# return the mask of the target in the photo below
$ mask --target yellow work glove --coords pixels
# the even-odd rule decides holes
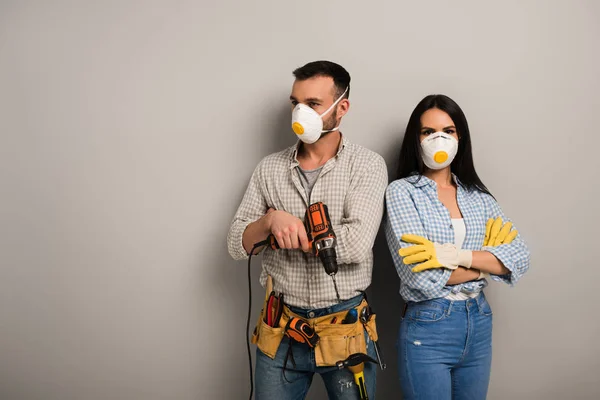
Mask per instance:
[[[412,268],[412,272],[420,272],[428,269],[441,268],[456,269],[459,265],[470,269],[472,262],[472,251],[457,249],[453,244],[442,244],[434,243],[421,236],[413,235],[404,235],[400,238],[403,242],[416,244],[413,246],[399,249],[398,253],[403,259],[404,264],[408,265],[420,263]]]
[[[512,229],[512,222],[503,223],[502,217],[498,217],[495,219],[490,218],[487,222],[486,227],[486,232],[484,240],[483,246],[493,247],[498,246],[504,244],[508,244],[512,242],[516,237],[518,235],[518,231],[516,229]]]
[[[493,247],[505,244],[510,244],[515,239],[518,234],[517,230],[512,228],[512,222],[503,223],[502,217],[497,217],[496,219],[490,218],[487,222],[486,227],[486,231],[483,246],[486,247]],[[481,271],[478,279],[483,279],[489,277],[488,273]]]

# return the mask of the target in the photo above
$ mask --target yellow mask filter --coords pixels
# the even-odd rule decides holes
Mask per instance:
[[[448,158],[448,153],[444,151],[439,151],[437,152],[436,152],[433,158],[435,162],[439,164],[443,164]]]
[[[292,129],[295,134],[300,135],[304,134],[304,127],[298,122],[294,122],[292,125]]]

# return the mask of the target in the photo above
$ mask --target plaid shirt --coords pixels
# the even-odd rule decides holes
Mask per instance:
[[[438,199],[437,186],[435,182],[424,176],[413,176],[392,182],[386,192],[387,216],[385,226],[386,236],[396,269],[401,280],[400,293],[406,301],[420,301],[444,297],[451,293],[475,293],[487,286],[487,281],[483,279],[455,285],[446,285],[452,271],[444,268],[426,270],[418,273],[413,273],[410,266],[405,265],[398,253],[398,249],[412,245],[399,240],[403,234],[413,234],[421,236],[438,243],[454,243],[454,231],[449,212]],[[476,190],[466,190],[454,175],[457,186],[457,201],[466,225],[466,235],[462,248],[469,250],[485,250],[495,255],[511,273],[503,276],[490,275],[493,280],[514,284],[529,269],[530,257],[529,251],[519,234],[511,244],[482,248],[485,235],[486,222],[490,218],[501,216],[504,221],[508,221],[493,197]]]
[[[228,236],[228,250],[234,259],[240,260],[249,257],[242,246],[242,235],[247,226],[264,215],[269,208],[285,211],[303,220],[308,205],[320,201],[327,205],[333,228],[337,238],[336,250],[339,269],[336,278],[341,298],[346,299],[356,296],[358,290],[364,290],[370,285],[373,263],[372,247],[383,215],[385,189],[387,185],[387,169],[383,158],[376,153],[350,142],[343,136],[336,155],[325,163],[308,199],[298,176],[297,150],[300,143],[285,150],[265,157],[255,169],[248,187],[230,228]],[[321,262],[317,257],[297,249],[292,250],[282,249],[274,251],[269,247],[263,252],[261,282],[264,288],[267,274],[272,275],[275,291],[284,293],[287,304],[304,308],[323,308],[338,303],[331,277],[327,275]]]

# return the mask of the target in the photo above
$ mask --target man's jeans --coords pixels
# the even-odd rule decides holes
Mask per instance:
[[[408,303],[406,313],[401,321],[398,342],[398,364],[400,381],[404,399],[449,400],[484,400],[487,394],[492,356],[492,311],[482,292],[478,297],[464,301],[455,301],[440,299]]]
[[[285,335],[273,360],[257,349],[256,356],[256,395],[255,400],[289,400],[304,399],[307,394],[315,373],[320,374],[325,384],[329,399],[350,400],[355,400],[359,399],[358,389],[354,382],[353,374],[347,369],[338,370],[337,367],[317,367],[315,363],[315,351],[305,344],[294,342],[292,346],[293,358],[295,362],[295,367],[289,357],[285,370],[285,378],[283,371],[284,362],[288,351],[289,338]],[[359,305],[363,297],[361,295],[327,308],[311,310],[290,307],[291,311],[305,319],[314,318],[350,309]],[[369,399],[375,399],[376,375],[377,364],[366,363],[364,373]],[[367,354],[376,360],[376,354],[373,345],[365,331],[367,343]]]

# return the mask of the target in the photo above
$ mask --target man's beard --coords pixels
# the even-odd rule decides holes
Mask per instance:
[[[331,116],[327,120],[323,122],[323,129],[324,131],[328,131],[333,129],[336,128],[337,122],[337,110],[338,109],[334,110]],[[327,135],[332,132],[325,132],[321,134],[320,138],[322,138],[326,135]]]

